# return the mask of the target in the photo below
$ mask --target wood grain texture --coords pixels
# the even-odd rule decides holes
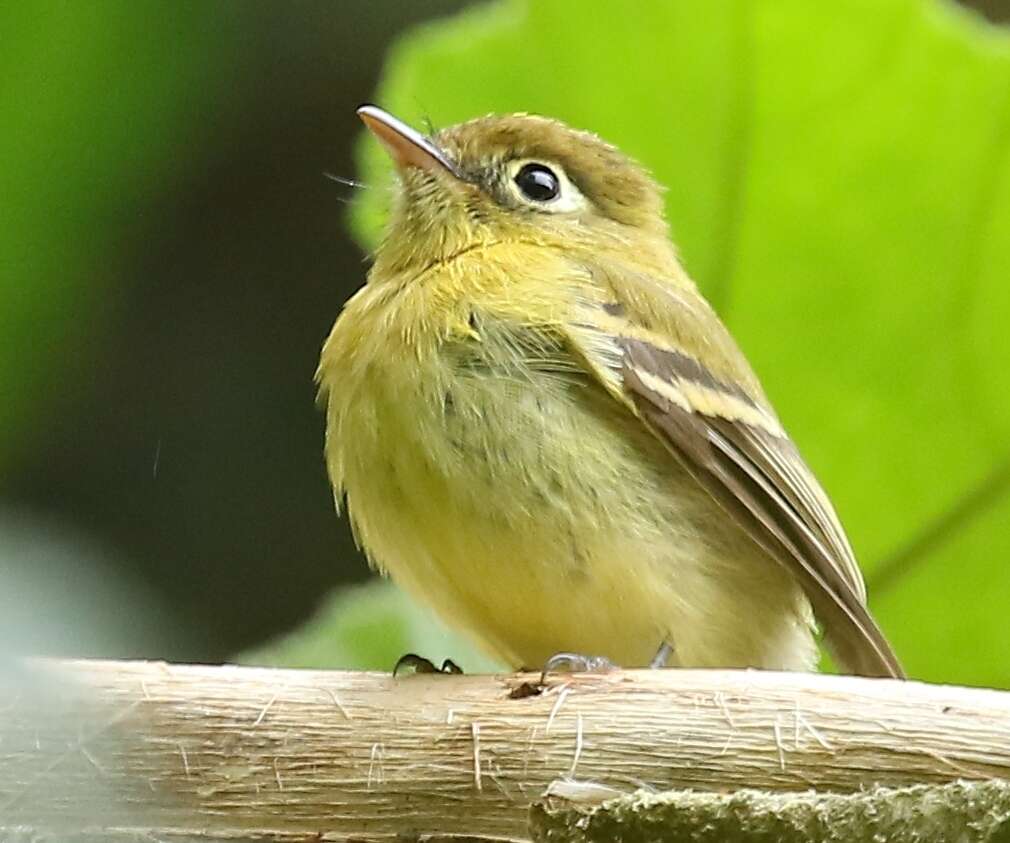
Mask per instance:
[[[890,786],[1010,777],[1010,693],[888,680],[746,671],[634,671],[552,678],[544,695],[512,700],[508,695],[526,676],[419,676],[171,665],[142,662],[40,662],[16,674],[0,674],[0,830],[22,827],[50,834],[97,834],[97,839],[330,840],[442,839],[451,834],[481,839],[526,839],[529,808],[558,780],[593,783],[586,793],[630,792],[643,787],[728,792],[746,787],[777,791],[851,792],[876,784]]]

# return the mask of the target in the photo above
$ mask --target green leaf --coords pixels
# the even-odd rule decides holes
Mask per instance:
[[[377,581],[344,590],[331,596],[311,620],[294,632],[239,655],[237,661],[247,664],[321,669],[334,668],[390,671],[402,655],[413,652],[439,664],[446,658],[452,659],[466,672],[486,672],[501,669],[499,665],[447,631],[431,613],[419,607],[390,584]]]
[[[453,20],[416,30],[392,50],[376,101],[408,121],[443,125],[492,111],[538,111],[597,132],[647,165],[667,188],[667,212],[688,269],[715,304],[752,360],[781,416],[836,503],[872,584],[874,569],[999,470],[1010,453],[1010,73],[1010,41],[1004,32],[937,0],[840,0],[834,3],[665,0],[636,4],[634,14],[584,0],[511,1],[473,9]],[[1004,481],[993,496],[1001,506],[956,524],[945,542],[933,541],[910,572],[881,591],[871,603],[912,675],[926,679],[1010,686],[1010,645],[1004,619],[1010,588],[1010,517]],[[365,191],[353,222],[364,243],[375,244],[387,191]],[[376,185],[390,179],[390,167],[377,143],[360,146],[363,177]]]
[[[118,275],[124,234],[137,223],[150,191],[187,172],[187,144],[198,142],[203,111],[222,91],[234,44],[223,11],[212,4],[168,4],[139,0],[99,3],[8,3],[0,6],[0,26],[4,46],[0,53],[0,268],[0,460],[16,450],[18,437],[30,432],[33,415],[59,411],[59,400],[79,382],[99,344],[94,340],[114,312],[119,291],[107,282]]]

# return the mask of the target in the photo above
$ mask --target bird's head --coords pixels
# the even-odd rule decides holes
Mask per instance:
[[[400,275],[418,272],[477,247],[493,244],[524,243],[566,250],[577,255],[580,251],[671,252],[660,189],[641,167],[594,134],[573,129],[556,120],[525,114],[484,117],[449,127],[431,136],[423,135],[374,105],[360,107],[358,115],[387,149],[399,171],[400,185],[386,238],[377,258],[377,266]]]

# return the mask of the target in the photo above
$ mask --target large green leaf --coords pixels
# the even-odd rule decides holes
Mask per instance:
[[[447,657],[467,672],[489,671],[500,667],[469,644],[452,635],[430,612],[418,606],[389,583],[372,582],[365,585],[352,587],[330,596],[313,618],[297,630],[259,647],[237,655],[237,662],[249,664],[320,669],[336,667],[387,671],[392,669],[400,657],[412,651],[439,665]]]
[[[936,0],[839,0],[833,3],[660,0],[627,8],[581,0],[512,1],[486,6],[410,34],[392,51],[376,101],[410,121],[443,125],[495,110],[547,113],[601,134],[647,165],[668,188],[667,211],[687,266],[728,322],[755,365],[786,424],[836,502],[872,584],[875,568],[997,471],[1010,451],[1010,172],[1010,42],[1005,33]],[[912,674],[921,678],[1010,686],[1010,638],[1004,617],[1010,597],[1010,507],[1005,505],[951,526],[946,541],[932,540],[906,575],[888,580],[872,604]],[[353,222],[364,243],[375,244],[386,191],[364,191]],[[363,177],[376,185],[390,178],[388,163],[375,142],[361,145]],[[990,497],[1001,501],[1004,482]]]
[[[77,387],[96,347],[100,329],[114,312],[119,291],[108,282],[117,275],[126,232],[136,224],[149,192],[187,170],[188,144],[199,142],[199,126],[216,94],[222,96],[236,45],[224,9],[211,4],[176,5],[140,0],[108,0],[98,3],[8,3],[0,5],[0,103],[0,358],[0,465],[38,412],[60,412],[59,397]]]

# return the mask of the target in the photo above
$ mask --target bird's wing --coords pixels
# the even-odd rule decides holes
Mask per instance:
[[[718,318],[687,279],[668,284],[651,276],[594,266],[592,293],[580,302],[581,316],[566,330],[574,351],[614,397],[627,405],[752,539],[798,578],[823,628],[829,649],[845,668],[860,675],[903,677],[900,664],[866,607],[864,581],[832,505],[775,416],[748,364]],[[688,349],[706,348],[704,364]]]

